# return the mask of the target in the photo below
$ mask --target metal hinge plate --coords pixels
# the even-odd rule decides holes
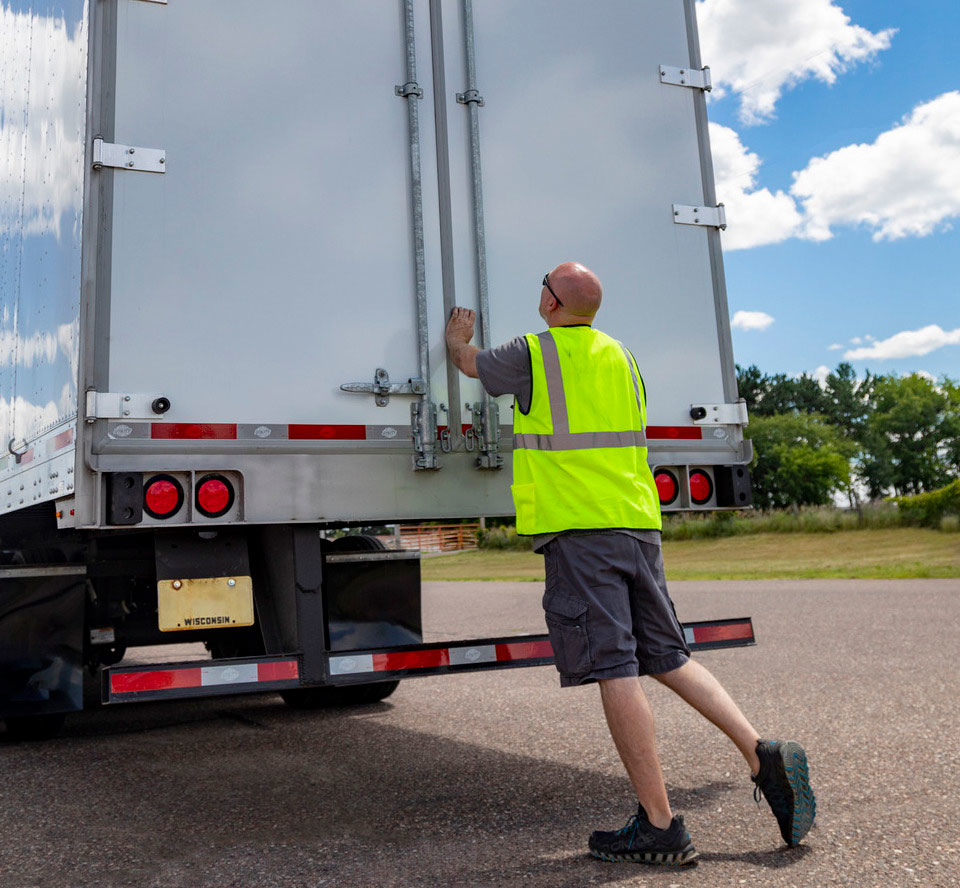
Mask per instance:
[[[93,140],[93,169],[98,170],[105,167],[135,171],[158,173],[165,173],[165,149],[145,148],[109,143],[98,137]]]
[[[691,417],[695,425],[711,425],[715,424],[746,425],[748,421],[746,402],[742,399],[736,402],[717,404],[691,404]]]
[[[706,91],[712,91],[712,82],[709,66],[702,69],[691,69],[687,67],[675,67],[664,65],[659,65],[660,81],[665,84],[696,88]]]
[[[423,379],[417,378],[411,378],[405,383],[390,383],[388,372],[382,368],[377,368],[375,372],[375,378],[373,383],[349,383],[341,384],[340,389],[345,392],[358,393],[374,393],[376,405],[380,407],[388,406],[390,394],[401,394],[422,395],[427,390]]]
[[[169,402],[162,394],[118,393],[87,391],[86,396],[86,421],[91,422],[97,419],[155,419],[169,409]],[[154,404],[163,409],[155,409]]]
[[[726,230],[727,224],[724,203],[714,207],[673,205],[674,223],[679,224],[694,225],[718,228],[722,230]]]

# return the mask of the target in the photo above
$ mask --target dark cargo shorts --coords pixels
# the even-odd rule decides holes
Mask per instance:
[[[562,534],[549,542],[543,550],[546,572],[546,589],[543,599],[546,623],[563,687],[574,686],[604,679],[670,672],[686,663],[690,653],[666,586],[660,547],[621,533],[591,533]]]

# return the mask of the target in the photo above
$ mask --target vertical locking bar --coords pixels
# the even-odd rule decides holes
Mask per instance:
[[[424,382],[424,391],[415,405],[412,418],[415,422],[414,443],[417,452],[414,458],[414,470],[430,470],[439,468],[436,446],[437,429],[435,408],[432,402],[432,391],[430,371],[426,290],[424,233],[418,103],[424,94],[417,84],[416,51],[413,0],[404,0],[404,25],[406,48],[406,83],[396,87],[396,93],[407,102],[410,153],[411,195],[416,287],[417,327],[420,377]]]
[[[484,104],[477,88],[474,21],[472,0],[463,0],[463,17],[466,75],[466,90],[457,96],[458,101],[466,106],[469,118],[470,130],[474,240],[475,244],[478,306],[480,318],[480,348],[491,348],[487,270],[479,122],[479,107]],[[477,467],[484,469],[497,469],[502,467],[502,459],[499,454],[499,437],[498,416],[494,400],[484,391],[482,403],[480,454],[477,460]]]
[[[451,185],[443,31],[441,0],[430,0],[429,6],[433,75],[434,111],[435,120],[439,209],[439,227],[444,318],[445,326],[456,303]],[[447,360],[448,415],[446,432],[441,437],[441,448],[445,453],[458,448],[463,441],[461,430],[462,417],[460,403],[460,371],[452,362]]]

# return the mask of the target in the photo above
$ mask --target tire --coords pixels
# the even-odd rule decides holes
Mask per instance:
[[[377,703],[389,697],[397,688],[399,680],[347,686],[302,688],[281,691],[280,694],[285,703],[292,708],[302,710],[351,706]]]
[[[6,717],[5,721],[7,736],[15,741],[38,741],[52,739],[59,734],[64,724],[65,714],[47,714],[45,715]]]
[[[383,551],[387,548],[382,541],[375,537],[367,535],[348,535],[324,542],[324,549],[329,552],[345,553],[350,552],[362,552]]]

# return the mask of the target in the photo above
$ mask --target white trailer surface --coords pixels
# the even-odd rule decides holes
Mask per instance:
[[[283,0],[0,0],[0,442],[0,715],[9,723],[77,708],[83,668],[101,670],[107,702],[278,689],[296,702],[304,692],[362,690],[357,699],[380,699],[400,677],[551,662],[546,637],[422,645],[418,561],[407,554],[376,551],[369,537],[323,542],[321,530],[387,522],[511,515],[511,398],[492,399],[448,362],[443,331],[453,305],[476,308],[483,348],[543,327],[536,311],[543,273],[565,260],[580,260],[600,274],[607,295],[597,325],[628,345],[639,361],[647,391],[649,452],[664,509],[737,508],[750,502],[745,410],[737,397],[720,244],[725,215],[715,198],[704,101],[710,74],[699,59],[694,0]],[[125,648],[174,641],[204,641],[220,664],[124,668]],[[753,640],[748,619],[689,629],[694,644],[740,644]]]

